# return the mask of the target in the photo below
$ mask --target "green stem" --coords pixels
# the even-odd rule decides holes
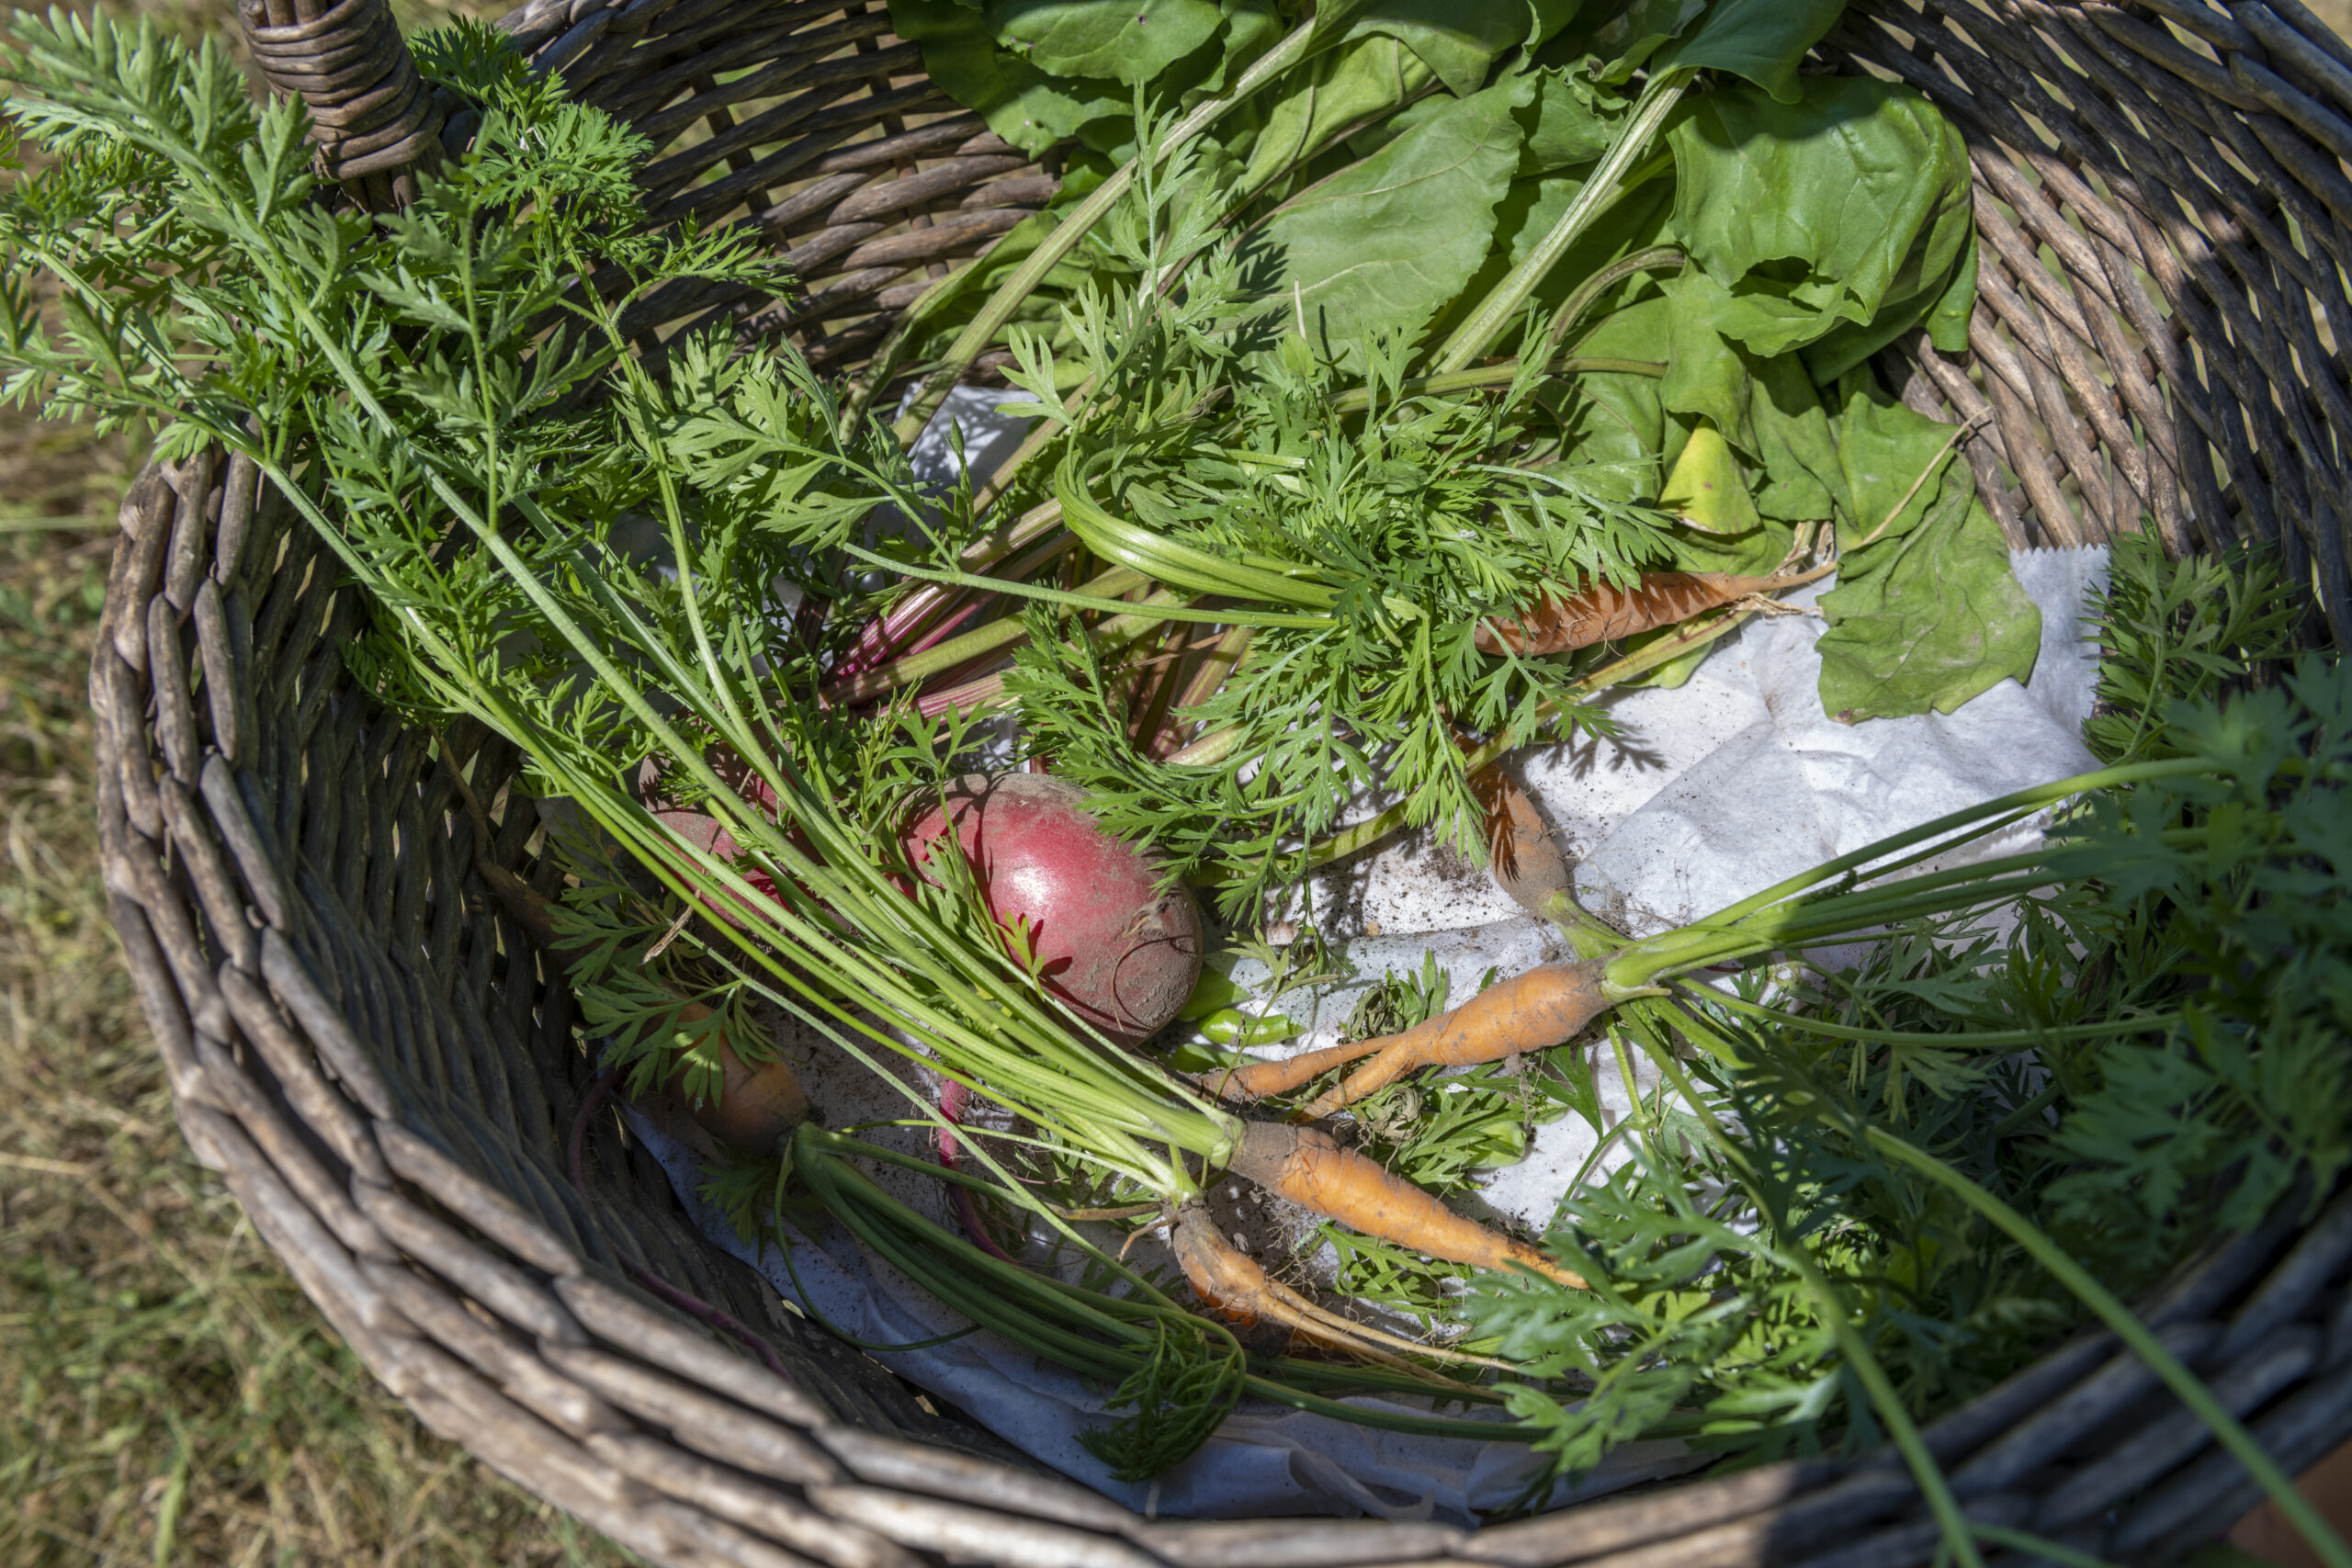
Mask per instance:
[[[1424,395],[1440,396],[1464,390],[1510,384],[1521,371],[1517,359],[1447,374],[1408,378],[1399,384],[1396,394],[1398,400]],[[1661,362],[1620,358],[1566,355],[1554,360],[1547,367],[1548,374],[1566,376],[1592,373],[1618,373],[1662,379],[1669,367]],[[1342,415],[1366,412],[1372,404],[1372,389],[1360,387],[1340,393],[1330,403],[1332,412]]]
[[[1640,251],[1601,269],[1576,289],[1556,314],[1544,335],[1547,353],[1560,342],[1598,299],[1611,288],[1639,272],[1671,268],[1679,271],[1688,261],[1683,253],[1672,247],[1662,246]]]
[[[1135,605],[1090,594],[961,572],[913,566],[846,543],[840,547],[844,554],[910,579],[953,586],[972,587],[1085,611],[1093,611],[1115,615],[1133,611]],[[1331,625],[1333,617],[1328,615],[1246,611],[1234,608],[1192,608],[1180,606],[1163,610],[1160,618],[1218,625],[1317,629]]]
[[[1986,1524],[1972,1523],[1970,1528],[1973,1535],[1987,1544],[2003,1547],[2068,1568],[2118,1568],[2112,1562],[2026,1531]]]
[[[1027,636],[1027,624],[1020,615],[1010,615],[913,654],[908,655],[832,685],[824,692],[828,702],[845,704],[864,702],[947,671],[978,656],[1022,642]],[[1080,592],[1107,599],[1146,583],[1144,575],[1125,568],[1114,568],[1085,582]]]
[[[1018,308],[1125,194],[1136,176],[1136,160],[1128,161],[1070,211],[983,306],[948,350],[905,416],[894,427],[900,445],[910,446],[951,388],[1007,324]],[[1309,17],[1251,65],[1227,96],[1204,101],[1179,121],[1157,148],[1137,155],[1162,159],[1204,131],[1307,54],[1317,39],[1318,20]]]
[[[2219,1443],[2243,1466],[2329,1568],[2352,1568],[2352,1551],[2264,1450],[2249,1431],[2125,1304],[2044,1233],[2003,1201],[1939,1158],[1881,1128],[1871,1127],[1866,1131],[1869,1143],[1881,1153],[1911,1167],[1949,1190],[2020,1245],[2040,1265],[2086,1304],[2211,1431]]]
[[[2182,1014],[2135,1017],[2041,1029],[1941,1033],[1877,1030],[1818,1021],[1763,1006],[1720,992],[1707,990],[1690,994],[1689,999],[1709,1005],[1718,1005],[1790,1029],[1830,1038],[1876,1043],[1916,1044],[1973,1050],[2027,1048],[2064,1041],[2168,1030],[2182,1021]]]
[[[1444,344],[1433,365],[1439,373],[1462,370],[1485,354],[1510,321],[1577,240],[1622,196],[1626,186],[1622,183],[1646,149],[1696,74],[1690,68],[1676,68],[1653,78],[1645,88],[1632,116],[1561,218],[1534,250],[1512,270]]]
[[[1961,1510],[1947,1480],[1881,1363],[1848,1318],[1842,1301],[1821,1272],[1802,1241],[1786,1255],[1831,1321],[1844,1358],[1860,1380],[1924,1495],[1948,1544],[1962,1568],[1984,1568],[1969,1523]]]

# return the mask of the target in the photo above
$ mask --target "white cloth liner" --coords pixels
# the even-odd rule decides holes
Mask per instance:
[[[2090,710],[2097,649],[2081,633],[2086,594],[2105,585],[2105,550],[2021,551],[2012,565],[2044,615],[2041,654],[2030,686],[2006,680],[1953,713],[1839,725],[1820,708],[1816,616],[1759,618],[1723,643],[1683,687],[1609,696],[1622,735],[1529,751],[1518,762],[1522,781],[1576,862],[1579,898],[1641,935],[1696,918],[1815,863],[1950,811],[2094,767],[2079,732]],[[1194,1458],[1148,1485],[1115,1483],[1077,1437],[1102,1426],[1102,1389],[983,1334],[877,1359],[1035,1457],[1126,1506],[1180,1517],[1339,1514],[1464,1523],[1519,1496],[1531,1465],[1522,1446],[1403,1437],[1273,1407],[1244,1406]],[[1353,981],[1275,1004],[1307,1026],[1297,1038],[1261,1053],[1273,1057],[1330,1043],[1364,987],[1433,954],[1464,997],[1490,966],[1506,976],[1563,953],[1556,931],[1521,914],[1499,890],[1424,840],[1405,840],[1317,879],[1314,903],[1320,931],[1348,960]],[[961,1321],[837,1229],[794,1258],[812,1313],[867,1341],[896,1345],[955,1331]],[[1492,1208],[1542,1227],[1601,1135],[1574,1114],[1542,1126],[1524,1162],[1497,1173],[1482,1195]],[[706,1236],[759,1268],[788,1302],[804,1300],[775,1247],[755,1256],[701,1198],[697,1156],[651,1118],[633,1111],[629,1119]],[[830,1126],[910,1114],[907,1103],[861,1068],[803,1052],[806,1085]],[[1705,1459],[1664,1440],[1625,1446],[1579,1487],[1556,1492],[1552,1506],[1684,1471]],[[1009,395],[958,388],[948,407],[982,466],[992,466],[1022,427],[987,413]],[[1607,1121],[1613,1126],[1633,1103],[1610,1052],[1592,1063]],[[895,1190],[938,1214],[937,1182],[885,1171]],[[947,445],[929,431],[915,453],[925,472],[949,477]],[[1234,977],[1261,981],[1263,969],[1243,962]],[[922,1134],[899,1129],[909,1149],[926,1146]]]

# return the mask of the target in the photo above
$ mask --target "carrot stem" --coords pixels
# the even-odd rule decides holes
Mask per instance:
[[[980,309],[946,352],[940,366],[927,377],[910,411],[894,427],[901,446],[910,446],[953,385],[1009,322],[1016,310],[1125,193],[1137,173],[1137,160],[1130,159],[1070,210]],[[1248,68],[1227,95],[1204,100],[1173,127],[1150,154],[1161,159],[1214,126],[1218,119],[1305,58],[1321,39],[1321,17],[1309,17]]]
[[[1017,644],[1027,637],[1026,623],[1018,615],[1006,616],[989,625],[831,685],[825,693],[826,701],[839,705],[854,704],[880,696],[901,686],[916,683],[983,654]],[[1125,592],[1147,581],[1142,574],[1125,568],[1114,568],[1085,583],[1082,592],[1104,596]]]
[[[1734,609],[1710,621],[1694,624],[1597,670],[1570,690],[1571,698],[1589,696],[1667,664],[1737,629],[1756,611]],[[1408,825],[1409,807],[1402,802],[1368,819],[1321,839],[1307,848],[1305,863],[1308,868],[1318,867],[1356,853]],[[1204,738],[1170,760],[1207,762],[1222,760],[1243,737],[1237,728]],[[1464,771],[1475,773],[1527,741],[1513,741],[1508,732],[1491,738],[1464,758]],[[1533,722],[1538,732],[1558,720],[1560,705],[1548,702],[1538,706]],[[1212,886],[1227,879],[1227,873],[1212,870],[1187,879],[1196,886]]]
[[[1875,1354],[1852,1324],[1849,1307],[1822,1271],[1802,1238],[1792,1248],[1773,1255],[1797,1273],[1830,1326],[1849,1368],[1857,1377],[1922,1492],[1959,1568],[1984,1568],[1971,1529],[1937,1460]],[[1698,1094],[1671,1051],[1656,1040],[1643,1039],[1643,1047],[1658,1067],[1663,1080],[1680,1097],[1740,1176],[1760,1212],[1770,1218],[1773,1234],[1788,1235],[1787,1216],[1771,1199],[1742,1149],[1729,1137],[1714,1111]]]

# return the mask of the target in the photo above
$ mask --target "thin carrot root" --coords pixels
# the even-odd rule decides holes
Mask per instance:
[[[1600,963],[1545,965],[1495,986],[1465,1004],[1402,1033],[1340,1043],[1277,1061],[1253,1063],[1202,1076],[1203,1085],[1220,1096],[1254,1100],[1297,1090],[1329,1070],[1368,1057],[1376,1059],[1299,1112],[1298,1120],[1319,1120],[1373,1093],[1403,1074],[1427,1065],[1464,1066],[1499,1060],[1526,1050],[1547,1048],[1572,1037],[1610,1004],[1600,987]],[[1538,900],[1533,911],[1550,918],[1556,899]]]
[[[1290,1092],[1303,1087],[1325,1072],[1375,1053],[1387,1042],[1385,1036],[1338,1044],[1277,1061],[1256,1063],[1202,1075],[1203,1085],[1219,1096],[1252,1100]]]
[[[1490,863],[1497,884],[1524,910],[1544,918],[1546,899],[1571,893],[1571,874],[1566,861],[1523,787],[1498,767],[1474,779],[1474,787],[1487,817]]]
[[[1399,1077],[1426,1066],[1467,1066],[1499,1061],[1521,1052],[1547,1048],[1570,1039],[1612,1004],[1602,984],[1604,959],[1542,965],[1493,987],[1461,1006],[1401,1033],[1356,1043],[1373,1059],[1298,1112],[1298,1119],[1311,1121],[1328,1117],[1377,1091]]]
[[[1451,1211],[1440,1201],[1363,1155],[1343,1147],[1319,1129],[1281,1123],[1248,1122],[1227,1168],[1267,1190],[1366,1235],[1427,1256],[1495,1271],[1521,1266],[1574,1288],[1586,1288],[1586,1280],[1560,1268],[1538,1249]]]
[[[1196,1294],[1210,1312],[1240,1328],[1273,1329],[1290,1343],[1303,1341],[1321,1348],[1343,1352],[1426,1380],[1437,1387],[1452,1386],[1451,1381],[1408,1358],[1434,1359],[1513,1371],[1507,1363],[1411,1341],[1330,1314],[1269,1276],[1262,1267],[1228,1241],[1214,1224],[1204,1204],[1194,1199],[1181,1208],[1171,1235],[1171,1248]]]

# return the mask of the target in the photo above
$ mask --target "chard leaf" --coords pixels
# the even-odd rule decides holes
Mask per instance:
[[[1929,277],[1917,292],[1884,305],[1870,323],[1843,322],[1804,349],[1801,356],[1815,383],[1827,387],[1894,340],[1926,323],[1938,347],[1953,354],[1966,349],[1966,320],[1975,302],[1976,249],[1973,231],[1962,254],[1961,265],[1941,281]],[[1946,347],[1956,333],[1957,345]]]
[[[1127,85],[1153,83],[1166,69],[1214,38],[1225,19],[1214,0],[997,0],[986,10],[997,39],[1039,71],[1057,77],[1109,77]]]
[[[1465,285],[1438,321],[1432,335],[1442,337],[1466,318],[1555,226],[1585,183],[1576,173],[1523,176],[1514,181],[1496,208],[1496,241],[1478,274]],[[1661,243],[1661,231],[1670,207],[1671,181],[1650,180],[1624,196],[1572,245],[1531,299],[1530,310],[1557,308],[1578,285],[1612,262]],[[1659,357],[1657,339],[1617,338],[1610,355],[1652,361]],[[1623,286],[1623,298],[1631,298],[1644,287],[1637,282]],[[1597,355],[1602,351],[1587,345],[1580,352]],[[1528,160],[1522,148],[1521,169]]]
[[[1543,174],[1583,165],[1598,159],[1608,149],[1613,131],[1612,121],[1603,118],[1570,85],[1558,69],[1535,72],[1536,94],[1520,118],[1525,135],[1521,170],[1521,174]]]
[[[1657,495],[1663,477],[1669,438],[1679,444],[1683,436],[1679,425],[1667,417],[1657,379],[1612,372],[1589,372],[1576,378],[1560,400],[1558,413],[1579,461],[1589,465],[1588,482],[1617,500],[1630,502]],[[1665,299],[1651,297],[1601,319],[1581,340],[1578,352],[1597,357],[1642,359],[1653,355],[1668,329],[1672,309]]]
[[[1826,520],[1838,509],[1852,510],[1845,499],[1844,477],[1827,410],[1802,365],[1787,357],[1751,364],[1754,376],[1747,405],[1754,452],[1764,467],[1768,481],[1757,495],[1758,509],[1765,516],[1792,522]]]
[[[1238,191],[1252,195],[1363,125],[1390,121],[1395,111],[1430,90],[1437,78],[1410,49],[1393,37],[1366,35],[1314,57],[1293,79],[1295,85],[1274,102],[1250,145]]]
[[[1947,713],[2006,678],[2029,679],[2040,648],[2041,613],[2014,578],[2005,539],[1975,498],[1972,473],[1949,447],[1950,429],[1882,398],[1865,371],[1856,371],[1841,386],[1847,406],[1839,423],[1839,448],[1856,513],[1839,530],[1844,554],[1838,583],[1819,603],[1831,626],[1817,643],[1824,662],[1819,688],[1826,711],[1846,722],[1935,711]],[[1930,464],[1941,468],[1892,519],[1880,525]]]
[[[1657,69],[1704,68],[1723,71],[1751,81],[1785,103],[1796,101],[1800,85],[1796,69],[1807,51],[1824,36],[1845,8],[1845,0],[1716,0],[1704,20],[1657,62]]]
[[[1203,94],[1216,95],[1226,92],[1228,76],[1237,74],[1274,44],[1284,31],[1281,16],[1272,0],[1222,0],[1221,9],[1227,24],[1221,56],[1195,90]]]
[[[1965,353],[1977,290],[1978,266],[1978,241],[1973,223],[1968,228],[1965,250],[1944,290],[1927,313],[1925,322],[1934,346],[1949,355]]]
[[[1415,335],[1458,294],[1485,259],[1496,220],[1495,209],[1519,161],[1520,131],[1512,111],[1527,99],[1532,85],[1521,78],[1460,101],[1365,159],[1286,203],[1266,224],[1265,238],[1282,254],[1311,333],[1346,364],[1362,366],[1366,344],[1375,333]]]
[[[1930,104],[1906,89],[1864,78],[1808,78],[1789,104],[1747,87],[1714,93],[1698,100],[1669,133],[1679,176],[1674,231],[1694,261],[1737,302],[1716,312],[1726,335],[1768,356],[1817,340],[1844,321],[1868,325],[1890,299],[1938,296],[1967,248],[1972,220],[1965,147]]]
[[[1132,113],[1132,94],[1114,81],[1053,76],[999,46],[989,17],[954,0],[891,0],[892,25],[900,37],[921,46],[926,73],[953,99],[983,116],[991,130],[1027,154],[1035,155],[1095,119]]]
[[[1668,410],[1709,420],[1735,445],[1752,453],[1758,446],[1747,414],[1751,356],[1742,353],[1727,326],[1740,318],[1741,303],[1705,272],[1688,266],[1661,285],[1668,307],[1660,322],[1669,369],[1658,389]]]
[[[1703,13],[1707,0],[1605,0],[1603,4],[1579,10],[1575,21],[1563,30],[1552,53],[1567,52],[1591,59],[1599,67],[1597,74],[1603,81],[1621,83]]]
[[[1668,349],[1668,375],[1654,386],[1667,411],[1712,422],[1733,447],[1762,468],[1766,481],[1754,493],[1762,516],[1790,522],[1823,520],[1853,508],[1835,432],[1819,394],[1797,356],[1765,358],[1725,338],[1719,323],[1738,303],[1702,270],[1688,268],[1662,283],[1663,299],[1654,319]],[[1669,463],[1677,451],[1660,448]],[[1631,344],[1610,352],[1634,354]]]
[[[1508,49],[1548,36],[1542,14],[1532,15],[1528,0],[1374,0],[1353,20],[1349,37],[1385,35],[1405,43],[1456,96],[1466,97],[1480,90],[1495,60]]]

